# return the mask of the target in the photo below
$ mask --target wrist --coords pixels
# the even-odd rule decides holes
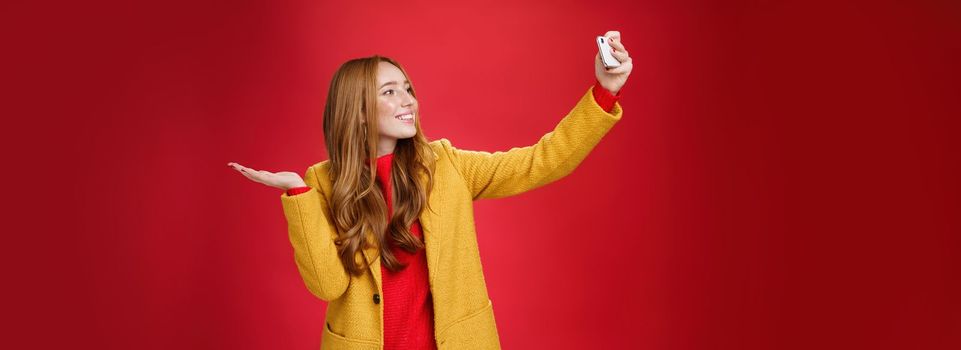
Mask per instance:
[[[620,98],[619,91],[613,93],[601,84],[600,81],[595,81],[595,84],[593,88],[593,95],[595,100],[599,106],[607,112],[611,112],[616,103]]]
[[[612,96],[619,97],[620,88],[615,88],[611,86],[608,86],[601,84],[601,87],[605,90]]]

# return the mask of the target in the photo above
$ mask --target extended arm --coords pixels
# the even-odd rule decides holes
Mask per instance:
[[[593,89],[600,88],[596,84],[585,94],[575,106],[557,125],[553,130],[545,135],[534,145],[523,147],[515,147],[508,151],[488,152],[463,150],[453,147],[447,139],[440,140],[464,179],[474,199],[505,197],[522,193],[542,186],[557,180],[571,173],[621,117],[623,112],[619,104],[615,103],[610,113],[604,110],[595,99]]]

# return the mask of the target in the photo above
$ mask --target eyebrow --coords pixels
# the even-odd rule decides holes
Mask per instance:
[[[382,88],[388,85],[394,84],[398,84],[399,83],[395,81],[391,81],[382,85],[380,88]],[[406,80],[403,82],[408,84],[410,83],[409,80]]]

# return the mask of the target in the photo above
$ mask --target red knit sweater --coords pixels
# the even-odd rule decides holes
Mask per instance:
[[[384,350],[423,349],[436,349],[433,327],[433,307],[429,286],[428,271],[425,250],[421,249],[411,254],[390,242],[391,250],[397,259],[406,267],[396,272],[391,272],[381,263],[381,268],[384,309],[384,327],[383,332]],[[393,152],[377,158],[377,177],[381,185],[381,189],[388,206],[388,219],[392,214],[392,200],[391,169]],[[419,220],[415,220],[410,228],[411,233],[419,239],[423,239]]]
[[[412,254],[391,244],[391,250],[400,262],[407,265],[404,269],[393,273],[381,265],[384,311],[383,339],[385,350],[400,349],[436,349],[436,342],[434,337],[433,306],[429,286],[428,271],[425,250],[420,250]],[[392,214],[392,190],[390,175],[393,153],[377,157],[377,177],[388,208],[388,220]],[[595,83],[593,95],[598,104],[609,113],[621,95],[620,90],[615,97],[607,90],[601,87],[599,83]],[[409,230],[417,238],[423,239],[419,220],[415,220]],[[291,196],[308,191],[309,187],[290,188],[286,193]]]

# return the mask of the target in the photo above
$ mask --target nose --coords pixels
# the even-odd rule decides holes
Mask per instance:
[[[408,106],[413,105],[416,101],[414,97],[410,93],[405,91],[403,95],[404,95],[403,100],[403,106]]]

